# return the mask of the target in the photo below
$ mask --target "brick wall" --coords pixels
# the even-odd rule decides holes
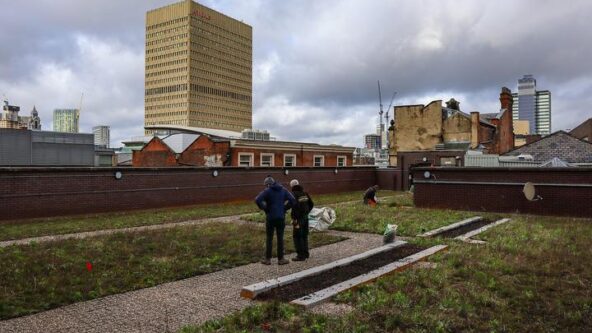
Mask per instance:
[[[155,137],[141,150],[137,151],[133,151],[132,160],[132,164],[146,167],[165,167],[176,166],[177,162],[175,154],[170,149],[160,138]]]
[[[410,176],[411,168],[422,166],[442,166],[441,162],[443,158],[454,158],[457,167],[462,165],[466,151],[462,150],[431,150],[429,151],[399,152],[397,156],[398,162],[398,167],[402,169],[399,175],[398,173],[399,180],[397,190],[408,191],[411,185]]]
[[[389,169],[376,169],[376,184],[379,185],[380,189],[395,190],[402,190],[401,183],[402,172],[401,169],[387,168]]]
[[[266,175],[271,175],[279,182],[287,186],[291,179],[297,178],[309,193],[314,194],[360,191],[360,196],[367,187],[377,183],[377,169],[373,167],[338,168],[335,174],[335,168],[314,168],[300,167],[287,169],[289,174],[285,174],[283,168],[209,168],[176,167],[166,168],[0,168],[0,220],[119,211],[244,200],[252,200],[263,188],[263,180]],[[381,172],[378,183],[385,189],[389,189],[388,175]],[[121,179],[115,179],[115,171],[120,171],[122,175]],[[220,173],[216,178],[212,174],[214,169]]]
[[[181,165],[196,166],[221,166],[229,164],[228,158],[230,157],[230,142],[228,141],[215,142],[206,136],[202,135],[184,150],[179,157],[177,162]]]
[[[592,217],[592,168],[439,168],[417,168],[412,171],[415,185],[414,200],[416,207],[498,212],[514,212],[541,215],[569,216],[580,217]],[[535,183],[536,193],[543,198],[537,201],[528,201],[522,191],[525,182]],[[430,172],[428,179],[424,172]]]

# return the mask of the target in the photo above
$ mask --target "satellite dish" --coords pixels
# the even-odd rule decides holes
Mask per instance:
[[[523,188],[523,192],[527,200],[532,201],[537,201],[542,199],[542,197],[541,196],[536,194],[536,190],[534,184],[530,182],[526,182]]]

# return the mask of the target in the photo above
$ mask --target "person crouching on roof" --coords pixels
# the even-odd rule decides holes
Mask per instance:
[[[372,206],[372,207],[376,205],[377,203],[376,193],[379,188],[379,186],[378,185],[374,185],[367,189],[364,194],[363,199],[364,204]]]

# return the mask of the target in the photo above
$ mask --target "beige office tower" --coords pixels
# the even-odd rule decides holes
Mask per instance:
[[[252,27],[190,0],[188,0],[149,11],[146,18],[145,109],[145,125],[172,125],[230,130],[238,132],[252,128]]]

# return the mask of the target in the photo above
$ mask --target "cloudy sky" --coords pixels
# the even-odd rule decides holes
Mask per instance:
[[[534,74],[538,90],[550,90],[552,94],[552,130],[572,128],[592,115],[592,22],[592,1],[519,0],[364,0],[207,0],[200,3],[253,26],[253,107],[254,127],[268,130],[279,139],[361,146],[363,134],[374,132],[378,121],[378,103],[377,80],[381,80],[384,109],[388,107],[393,91],[397,93],[393,104],[426,104],[435,99],[457,98],[463,111],[497,112],[500,87],[506,86],[515,92],[518,78],[525,74]],[[122,140],[143,134],[144,44],[146,11],[175,1],[163,0],[0,0],[0,91],[27,116],[34,104],[39,110],[44,129],[51,130],[53,108],[78,108],[83,91],[81,130],[89,133],[93,125],[111,125],[112,146],[119,147]]]

